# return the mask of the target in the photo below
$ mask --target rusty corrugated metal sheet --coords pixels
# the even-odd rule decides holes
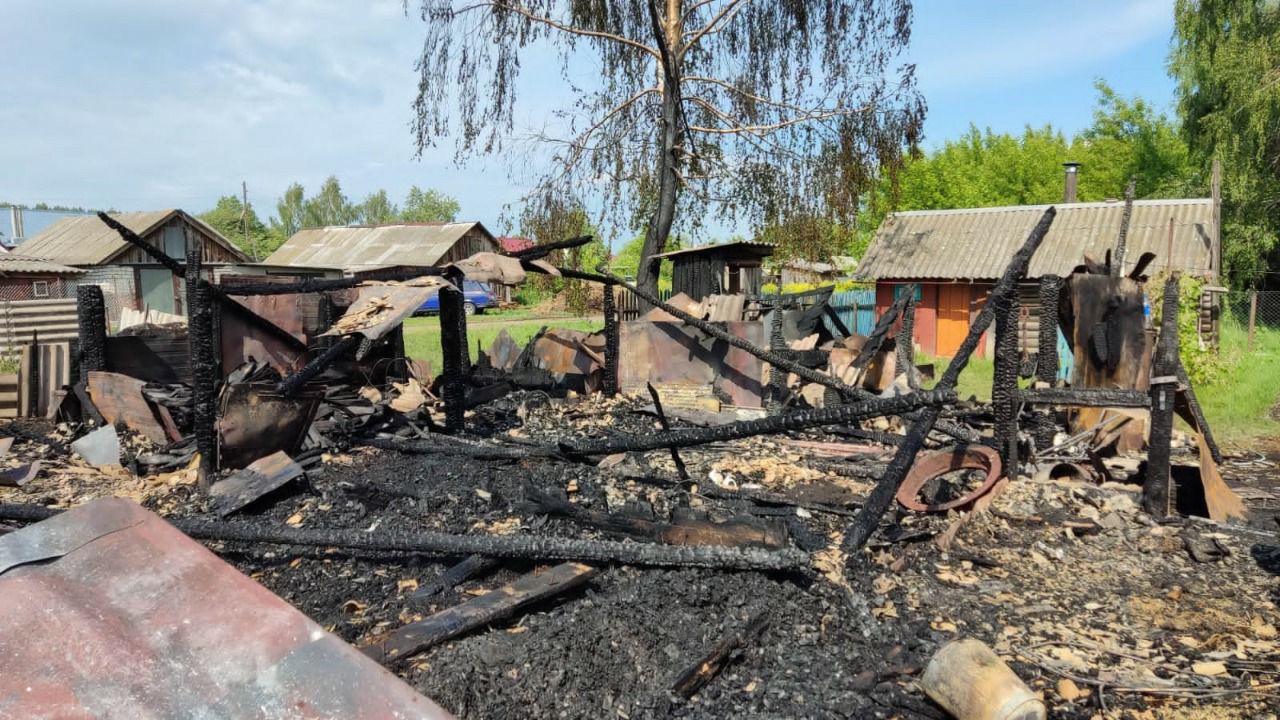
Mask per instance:
[[[0,665],[0,718],[184,718],[280,720],[299,718],[315,719],[450,718],[446,712],[347,644],[153,514],[126,499],[101,499],[0,538]]]
[[[857,279],[996,279],[1049,205],[991,208],[901,212],[888,216],[854,274]],[[1157,254],[1152,269],[1164,268],[1167,261],[1169,218],[1174,220],[1172,268],[1200,277],[1211,271],[1210,239],[1214,232],[1212,203],[1210,199],[1136,200],[1127,241],[1126,272],[1144,251]],[[1081,262],[1084,253],[1101,261],[1108,249],[1115,247],[1123,212],[1124,202],[1057,204],[1058,213],[1050,232],[1030,263],[1029,278],[1052,273],[1066,276]]]
[[[478,222],[405,224],[373,226],[332,227],[305,228],[296,233],[264,261],[269,264],[311,267],[338,267],[350,272],[393,266],[425,267],[435,265],[460,240],[473,229],[478,229],[489,247],[475,249],[497,252],[501,249],[490,233]]]
[[[658,385],[684,385],[706,389],[709,396],[711,384],[716,383],[729,395],[734,406],[757,408],[762,406],[763,386],[762,381],[763,363],[754,355],[709,336],[679,322],[637,320],[621,323],[619,382],[625,387],[642,387],[646,382]],[[725,323],[726,332],[759,346],[765,345],[765,324],[760,321],[732,321]]]
[[[84,215],[60,219],[23,243],[12,252],[16,255],[42,259],[67,265],[92,266],[105,263],[130,245],[95,215]],[[143,212],[111,213],[112,217],[142,237],[179,214],[243,262],[249,258],[216,230],[197,218],[179,209]]]

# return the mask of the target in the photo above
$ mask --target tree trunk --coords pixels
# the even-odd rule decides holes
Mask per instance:
[[[677,166],[677,149],[681,141],[679,108],[681,103],[678,66],[681,49],[680,4],[678,0],[666,0],[666,17],[660,20],[655,4],[659,0],[650,0],[650,12],[653,19],[655,38],[662,49],[662,117],[659,136],[660,150],[658,157],[658,183],[656,204],[648,226],[637,272],[636,286],[653,294],[657,293],[659,261],[653,261],[652,256],[664,251],[672,227],[678,193]]]

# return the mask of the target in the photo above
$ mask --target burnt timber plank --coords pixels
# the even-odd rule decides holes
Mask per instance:
[[[522,606],[560,593],[586,582],[597,572],[596,568],[575,561],[558,565],[543,573],[526,575],[510,584],[494,590],[480,597],[442,611],[422,620],[374,638],[360,649],[368,656],[384,664],[404,659],[466,632],[512,614]]]

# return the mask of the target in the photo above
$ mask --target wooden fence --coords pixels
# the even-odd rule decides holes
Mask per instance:
[[[876,323],[875,296],[875,289],[857,289],[833,293],[828,301],[829,305],[838,315],[843,323],[850,331],[863,335],[870,335]],[[832,324],[829,318],[824,317],[824,321],[833,332]]]
[[[37,333],[41,342],[65,342],[78,339],[77,301],[73,299],[45,299],[47,300],[0,301],[0,356],[15,357],[23,346],[29,344]]]

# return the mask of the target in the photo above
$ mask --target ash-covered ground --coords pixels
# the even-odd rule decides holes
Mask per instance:
[[[541,458],[503,461],[358,449],[326,457],[322,471],[225,521],[282,527],[439,530],[457,533],[532,533],[584,538],[611,536],[568,519],[543,515],[526,502],[530,487],[590,510],[648,512],[662,520],[681,507],[720,521],[747,514],[785,523],[794,544],[816,553],[813,572],[790,574],[605,566],[588,584],[407,659],[391,668],[460,718],[795,718],[947,717],[914,683],[938,646],[957,637],[978,637],[996,650],[1033,689],[1043,693],[1053,718],[1274,718],[1278,708],[1280,564],[1276,457],[1236,454],[1222,469],[1256,512],[1249,527],[1221,527],[1195,518],[1159,523],[1138,510],[1137,487],[1022,478],[1007,487],[984,513],[925,516],[895,511],[864,553],[845,565],[832,549],[872,483],[829,473],[830,458],[789,438],[746,439],[682,452],[691,480],[682,484],[666,451],[634,456],[608,468]],[[283,546],[210,543],[222,556],[352,644],[474,597],[543,566],[514,560],[413,608],[406,597],[460,559]],[[51,459],[46,474],[22,489],[0,489],[3,501],[71,505],[105,494],[129,494],[167,516],[205,515],[205,504],[186,473],[146,481],[92,473],[53,451],[20,444]],[[529,403],[516,399],[471,419],[489,433],[526,441],[653,431],[655,420],[634,402]],[[769,626],[718,676],[688,702],[670,694],[674,679],[721,640],[763,612]],[[888,450],[869,446],[865,458],[842,463],[883,463]],[[803,498],[804,508],[760,499]],[[813,434],[801,440],[830,442],[839,439]]]

